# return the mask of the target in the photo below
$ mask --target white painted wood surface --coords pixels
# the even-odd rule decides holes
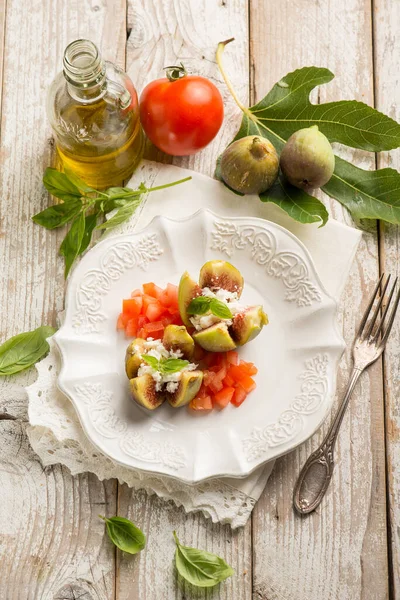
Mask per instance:
[[[30,449],[25,436],[26,400],[20,387],[33,379],[34,372],[0,380],[0,598],[7,600],[93,599],[144,600],[220,599],[229,600],[381,600],[389,598],[389,569],[393,600],[400,600],[400,499],[399,324],[385,356],[384,377],[379,363],[366,374],[355,394],[341,432],[337,452],[337,467],[329,494],[319,512],[302,521],[292,512],[291,497],[294,481],[304,459],[321,438],[322,431],[295,453],[281,459],[246,528],[233,534],[228,527],[211,524],[199,515],[185,515],[181,509],[112,481],[101,483],[92,475],[73,477],[61,466],[43,470]],[[52,159],[52,143],[44,109],[46,87],[60,67],[63,49],[72,38],[89,37],[101,46],[104,56],[130,69],[139,90],[168,64],[181,59],[189,69],[214,79],[224,95],[226,117],[222,131],[207,149],[191,158],[174,159],[174,163],[212,175],[216,157],[236,131],[241,117],[222,83],[213,58],[218,41],[234,36],[237,41],[226,49],[225,65],[242,100],[259,99],[286,72],[306,64],[328,66],[337,78],[314,97],[322,101],[355,97],[373,105],[375,99],[377,106],[398,119],[399,83],[398,75],[400,20],[398,1],[375,0],[373,18],[368,0],[338,0],[334,3],[280,0],[89,0],[44,0],[34,5],[26,0],[0,0],[0,85],[3,76],[0,152],[0,340],[54,319],[63,302],[62,262],[55,256],[61,236],[34,226],[29,218],[49,201],[41,186],[42,172]],[[214,590],[191,590],[177,582],[172,563],[174,548],[171,532],[174,528],[187,544],[205,548],[224,556],[236,571],[236,576]],[[345,295],[346,301],[339,321],[349,343],[352,339],[359,314],[379,272],[378,233],[374,223],[368,225]],[[114,552],[97,514],[120,514],[133,519],[148,535],[147,550],[134,558]],[[398,229],[384,227],[381,237],[381,261],[387,270],[398,272]],[[386,403],[389,539],[386,530],[385,441],[384,390]],[[340,368],[338,394],[342,394],[351,362],[347,351]],[[360,166],[373,167],[375,158],[367,153],[347,151]],[[350,224],[350,218],[338,203],[329,202],[333,216]],[[398,152],[379,158],[380,164],[400,167]],[[148,156],[169,160],[150,148]]]

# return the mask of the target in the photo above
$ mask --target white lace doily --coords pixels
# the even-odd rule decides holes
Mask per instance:
[[[192,486],[170,478],[127,468],[113,462],[94,447],[84,433],[72,404],[57,387],[57,379],[60,366],[60,358],[56,344],[50,340],[50,354],[36,366],[38,373],[38,380],[26,389],[29,397],[29,426],[27,432],[32,446],[45,466],[60,463],[68,467],[73,475],[89,471],[95,473],[101,480],[115,478],[136,489],[142,489],[183,506],[187,512],[201,511],[215,522],[229,523],[233,529],[244,525],[265,486],[273,467],[270,463],[256,471],[244,480],[228,479],[218,479]],[[112,235],[141,228],[156,214],[191,214],[204,205],[221,214],[244,214],[269,218],[291,229],[309,248],[317,266],[326,266],[320,272],[321,278],[329,292],[336,297],[340,294],[360,239],[360,232],[332,221],[325,227],[321,238],[317,233],[316,228],[300,225],[287,220],[276,208],[260,203],[258,199],[249,197],[245,201],[230,192],[218,182],[204,176],[176,167],[144,161],[130,183],[131,187],[137,186],[141,180],[157,185],[192,175],[191,190],[182,185],[166,190],[161,194],[155,194],[145,201],[141,210],[129,221],[111,232]]]

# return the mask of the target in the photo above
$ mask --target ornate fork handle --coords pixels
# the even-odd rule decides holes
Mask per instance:
[[[346,392],[329,430],[320,446],[309,457],[302,469],[298,478],[294,491],[294,505],[297,511],[301,514],[307,514],[313,511],[318,507],[324,496],[329,486],[333,471],[334,465],[334,448],[340,426],[352,393],[357,382],[364,368],[354,367],[350,378]]]

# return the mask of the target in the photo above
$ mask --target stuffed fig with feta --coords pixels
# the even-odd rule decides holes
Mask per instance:
[[[212,260],[204,264],[200,271],[199,282],[194,281],[187,271],[181,277],[178,292],[178,301],[180,313],[182,320],[188,328],[194,329],[192,336],[195,342],[205,350],[212,352],[226,352],[243,345],[254,339],[268,322],[267,316],[260,305],[256,306],[246,306],[239,302],[244,285],[244,280],[239,270],[227,261],[219,260]]]

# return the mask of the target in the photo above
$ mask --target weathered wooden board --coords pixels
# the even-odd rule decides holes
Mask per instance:
[[[400,600],[400,400],[400,319],[397,317],[384,357],[384,388],[386,403],[386,441],[387,463],[388,505],[389,558],[391,569],[392,599]],[[377,0],[374,4],[373,20],[375,81],[375,106],[395,119],[400,121],[400,78],[399,74],[400,44],[399,28],[400,24],[400,3],[388,0]],[[381,270],[396,276],[400,276],[400,239],[398,226],[380,225]],[[400,150],[378,155],[378,168],[393,167],[400,171]]]
[[[279,461],[265,492],[253,513],[254,577],[253,597],[261,600],[325,598],[335,600],[388,598],[386,545],[384,443],[381,364],[376,364],[364,376],[354,395],[342,427],[336,453],[337,465],[330,490],[318,512],[304,519],[297,517],[292,510],[292,491],[297,476],[307,456],[323,437],[321,431],[297,451]],[[317,102],[354,97],[373,105],[371,25],[371,4],[363,0],[345,0],[332,3],[313,3],[303,0],[296,2],[266,2],[252,0],[250,14],[251,48],[251,69],[255,99],[260,99],[273,83],[289,71],[304,65],[326,66],[336,74],[336,80],[319,89]],[[378,250],[376,230],[374,224],[365,233],[344,297],[341,324],[347,343],[351,344],[359,316],[378,274]],[[349,346],[341,363],[339,374],[338,397],[343,394],[351,363]],[[368,168],[374,166],[374,156],[358,152],[345,151],[345,156],[352,156],[356,162]],[[338,203],[331,202],[331,212],[337,219],[350,223],[350,218]]]
[[[2,86],[3,62],[4,51],[5,31],[5,24],[6,4],[6,0],[0,0],[0,114],[1,114],[2,92],[1,94]]]
[[[55,313],[63,307],[63,288],[62,261],[56,257],[61,236],[43,230],[32,223],[30,217],[48,204],[48,198],[41,185],[43,171],[52,161],[51,136],[45,112],[47,86],[61,66],[62,54],[67,43],[79,37],[89,37],[103,46],[109,58],[123,60],[125,49],[125,1],[91,2],[43,0],[34,6],[28,1],[11,0],[7,2],[3,81],[3,99],[1,120],[0,239],[0,340],[40,325],[54,323]],[[104,525],[98,518],[98,513],[116,514],[116,482],[101,483],[90,474],[73,478],[67,470],[57,467],[44,471],[29,447],[22,422],[2,419],[0,423],[1,458],[0,473],[2,495],[0,505],[0,598],[27,600],[82,597],[86,600],[93,598],[108,600],[114,597],[115,551],[104,535]],[[27,374],[11,378],[0,378],[0,411],[26,420],[26,400],[20,386],[33,380],[36,374],[34,369]],[[5,11],[0,9],[0,23]]]
[[[199,599],[210,598],[250,600],[252,584],[251,577],[251,522],[241,531],[234,533],[226,526],[214,525],[199,515],[186,515],[184,511],[153,496],[135,492],[123,485],[119,491],[119,514],[131,516],[147,534],[147,551],[133,560],[129,557],[119,557],[117,576],[117,600],[151,600],[161,598],[169,600],[185,597]],[[245,0],[234,0],[230,2],[215,2],[192,0],[185,0],[178,3],[171,0],[163,2],[144,0],[129,2],[128,19],[127,67],[139,90],[152,79],[161,76],[163,67],[181,61],[191,71],[211,78],[220,88],[224,98],[227,116],[220,134],[206,149],[190,158],[174,159],[172,163],[212,175],[215,167],[215,160],[238,127],[240,116],[224,86],[215,63],[215,53],[218,42],[234,35],[237,41],[237,52],[228,63],[239,91],[245,100],[248,96],[248,51],[247,4]],[[174,543],[171,532],[175,529],[185,544],[213,551],[224,557],[236,569],[236,575],[215,590],[190,590],[188,586],[179,587],[173,567]],[[167,158],[153,150],[148,156],[163,160]]]

